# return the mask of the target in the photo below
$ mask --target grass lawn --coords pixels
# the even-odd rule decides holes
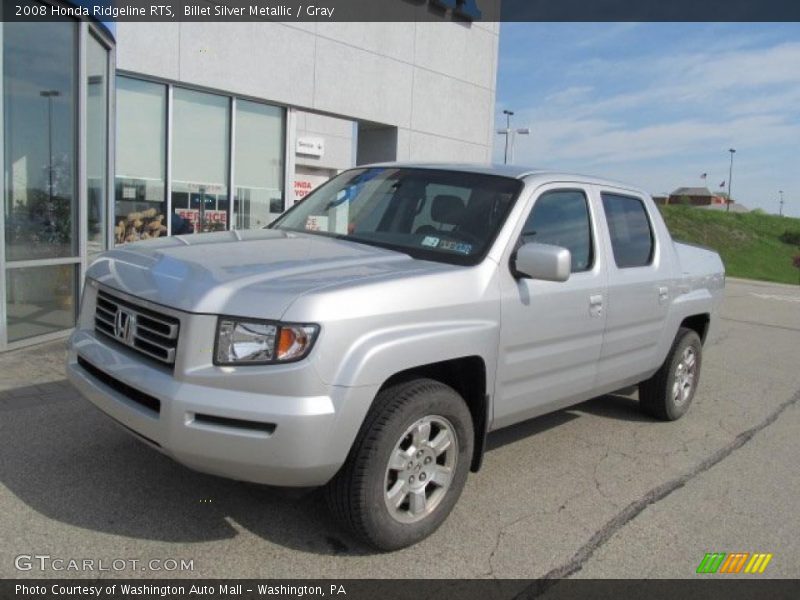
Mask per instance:
[[[755,213],[732,213],[674,205],[659,207],[674,239],[703,245],[718,251],[725,265],[727,276],[794,284],[800,283],[800,269],[793,266],[792,259],[800,253],[800,246],[784,243],[779,236],[786,231],[800,232],[800,219]]]

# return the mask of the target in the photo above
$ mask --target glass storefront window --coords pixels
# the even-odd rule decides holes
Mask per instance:
[[[230,134],[230,101],[228,97],[179,88],[175,88],[173,95],[172,185],[172,234],[226,230],[228,227],[228,177]]]
[[[76,256],[78,252],[77,219],[77,205],[75,189],[77,24],[73,22],[15,22],[3,23],[3,117],[5,177],[4,202],[6,261],[30,260]]]
[[[105,247],[105,242],[108,136],[108,77],[109,57],[107,49],[90,34],[87,39],[86,52],[86,155],[87,197],[87,256],[90,263]]]
[[[267,225],[283,212],[284,146],[283,134],[284,110],[278,107],[242,100],[236,100],[236,117],[234,157],[235,161],[234,182],[234,222],[237,229],[261,228]]]
[[[119,243],[129,242],[163,236],[167,234],[165,186],[166,174],[166,85],[120,76],[116,78],[117,135],[116,140],[115,215],[114,242]]]
[[[71,328],[75,323],[78,282],[78,264],[61,264],[53,265],[8,269],[6,273],[6,287],[7,337],[9,343]]]
[[[0,221],[5,240],[0,260],[0,350],[41,340],[42,336],[54,337],[75,325],[83,266],[105,248],[108,240],[109,106],[112,38],[102,25],[65,18],[59,21],[9,22],[0,24],[0,42],[2,46],[2,126],[3,197]]]
[[[231,135],[233,97],[170,86],[141,80],[125,76],[117,76],[117,120],[115,197],[116,203],[115,240],[117,244],[166,235],[168,224],[173,235],[231,229],[263,228],[284,211],[285,108],[241,99],[235,99],[236,120],[235,135]],[[229,206],[230,162],[234,163],[233,207]],[[165,189],[170,189],[171,214],[166,216]],[[171,129],[167,125],[167,110],[171,115]],[[167,182],[168,161],[170,178]],[[171,154],[165,157],[168,146]]]

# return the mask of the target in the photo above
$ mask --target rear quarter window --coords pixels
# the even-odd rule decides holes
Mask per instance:
[[[618,268],[642,267],[651,264],[654,252],[654,237],[651,224],[644,203],[640,198],[610,193],[601,193],[602,201],[607,221],[615,262]]]

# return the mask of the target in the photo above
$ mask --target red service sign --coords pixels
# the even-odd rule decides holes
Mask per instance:
[[[298,200],[303,198],[314,189],[314,186],[310,180],[298,180],[296,179],[294,183],[294,191],[295,199]]]

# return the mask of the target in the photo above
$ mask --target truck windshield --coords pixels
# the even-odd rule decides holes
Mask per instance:
[[[373,167],[346,171],[322,185],[272,224],[270,228],[329,236],[396,250],[418,258],[464,265],[474,265],[481,261],[489,249],[522,187],[522,181],[501,176],[431,169],[384,167]]]

